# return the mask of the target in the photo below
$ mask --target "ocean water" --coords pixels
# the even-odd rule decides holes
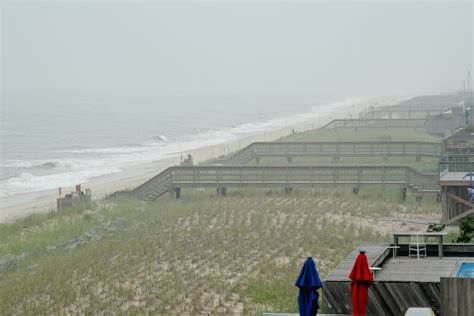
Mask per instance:
[[[204,146],[218,144],[255,134],[280,128],[323,115],[327,112],[357,101],[355,99],[307,98],[291,96],[205,95],[160,95],[154,94],[126,95],[18,95],[10,94],[2,98],[1,121],[0,197],[12,197],[17,194],[34,192],[87,182],[94,177],[120,172],[126,166],[163,159],[184,151]]]

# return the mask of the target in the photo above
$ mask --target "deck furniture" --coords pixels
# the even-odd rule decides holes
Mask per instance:
[[[430,237],[434,237],[438,239],[438,248],[439,258],[443,258],[443,236],[447,235],[447,233],[443,232],[401,232],[399,233],[394,233],[393,236],[394,242],[393,246],[398,246],[398,242],[400,237],[407,237],[411,238],[413,236]],[[394,257],[396,257],[397,253],[397,249],[395,248],[393,249],[394,253]]]
[[[380,267],[369,267],[369,269],[372,273],[375,279],[376,273],[376,272],[382,270],[382,268]]]
[[[409,255],[410,259],[412,256],[412,252],[415,252],[418,260],[420,259],[420,253],[424,253],[421,255],[426,258],[427,257],[426,248],[426,244],[425,242],[420,240],[420,238],[419,234],[417,234],[411,236],[411,240],[409,246]]]
[[[395,250],[400,248],[400,246],[395,246],[391,245],[386,247],[389,249],[392,249],[393,259],[392,257],[393,261],[395,261],[395,257],[396,253]]]

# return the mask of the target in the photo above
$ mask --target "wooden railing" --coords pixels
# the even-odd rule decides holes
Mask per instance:
[[[375,118],[379,118],[385,115],[394,113],[401,114],[422,113],[438,114],[443,112],[450,108],[453,105],[439,104],[415,105],[405,104],[401,105],[377,106],[371,106],[367,108],[359,113],[359,119]]]
[[[161,186],[167,186],[171,188],[182,187],[292,187],[345,186],[365,186],[370,185],[405,186],[417,192],[432,192],[437,191],[437,174],[424,174],[405,166],[351,166],[273,166],[269,167],[261,166],[179,166],[171,167],[143,184],[133,191],[133,197],[143,198],[157,190]]]
[[[430,142],[399,142],[396,141],[392,142],[255,142],[235,153],[228,158],[221,161],[225,165],[243,165],[258,157],[285,157],[308,156],[386,156],[409,156],[420,157],[424,156],[431,157],[439,157],[441,153],[441,144]]]
[[[169,167],[160,173],[134,189],[132,192],[132,196],[140,199],[144,199],[153,194],[161,188],[168,186],[171,182],[171,176],[173,171],[175,167]]]
[[[355,128],[353,129],[362,128],[413,128],[415,129],[420,128],[424,128],[425,124],[425,119],[336,119],[321,127],[320,129],[326,129],[349,128]]]

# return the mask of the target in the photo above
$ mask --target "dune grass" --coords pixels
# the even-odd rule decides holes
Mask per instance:
[[[404,205],[400,204],[397,190],[362,189],[357,196],[345,189],[295,190],[288,196],[280,190],[231,190],[226,197],[217,198],[212,190],[201,192],[189,189],[183,191],[183,200],[175,202],[163,197],[157,204],[137,201],[122,201],[116,204],[93,204],[58,212],[33,216],[9,225],[0,225],[0,258],[28,253],[9,268],[0,272],[0,310],[6,314],[126,313],[131,314],[225,314],[240,313],[253,314],[265,311],[296,311],[296,289],[293,283],[305,258],[313,255],[323,277],[358,244],[369,241],[386,241],[390,230],[413,230],[423,226],[407,223],[392,222],[385,219],[439,218],[439,205],[430,197],[418,204],[411,195]],[[100,235],[101,239],[88,241],[74,248],[51,247],[86,234]]]
[[[0,224],[0,312],[7,314],[147,314],[256,314],[264,311],[295,312],[297,291],[293,283],[306,257],[313,256],[322,278],[361,242],[390,241],[389,232],[426,229],[428,221],[436,222],[440,216],[440,207],[433,197],[426,196],[420,203],[409,193],[405,202],[401,202],[399,189],[393,188],[363,188],[355,196],[350,189],[295,189],[289,196],[279,189],[229,189],[226,197],[216,197],[214,190],[198,191],[185,188],[181,201],[173,201],[163,196],[155,204],[138,201],[103,202],[93,203],[57,212],[33,215],[11,224]],[[415,130],[349,130],[299,132],[283,139],[294,141],[323,140],[327,141],[376,140],[377,135],[391,135],[392,140],[440,141]],[[377,158],[342,158],[339,164],[406,164],[423,171],[432,171],[434,163],[429,157],[417,162],[410,158],[391,158],[387,161]],[[330,158],[293,158],[293,164],[334,164]],[[280,164],[277,158],[264,164]]]

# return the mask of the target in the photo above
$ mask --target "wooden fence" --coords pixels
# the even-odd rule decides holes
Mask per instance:
[[[390,156],[439,157],[441,153],[441,144],[430,142],[414,142],[391,141],[387,142],[256,142],[249,145],[221,162],[228,165],[243,165],[256,158],[265,157],[285,157],[290,158],[300,156],[322,156],[339,157],[343,156],[347,157],[354,156],[381,156],[388,157]]]
[[[432,308],[436,315],[440,315],[440,290],[440,286],[438,282],[379,282],[375,281],[369,288],[369,297],[365,315],[405,315],[409,307],[423,307]],[[351,315],[351,286],[350,282],[341,282],[325,281],[323,289],[323,312],[328,314],[347,315]],[[453,315],[451,314],[441,314],[442,315]]]
[[[474,315],[474,278],[458,278],[452,277],[446,278],[442,277],[441,280],[441,284],[440,288],[441,292],[441,315],[458,316],[470,316]]]
[[[448,109],[452,105],[442,104],[428,104],[424,105],[420,104],[416,105],[412,104],[398,104],[400,105],[378,106],[371,106],[367,108],[359,113],[359,119],[380,118],[387,115],[391,118],[393,113],[401,114],[410,116],[411,114],[418,113],[434,114],[438,114],[442,113]]]
[[[340,165],[338,166],[178,166],[170,167],[133,190],[120,194],[119,196],[131,195],[139,199],[153,200],[170,190],[183,187],[209,187],[216,188],[239,187],[281,187],[285,188],[302,187],[329,187],[350,186],[354,187],[369,186],[392,186],[405,187],[419,193],[429,193],[438,192],[437,174],[427,174],[421,173],[412,168],[405,166],[366,166]]]
[[[356,129],[361,128],[411,128],[416,129],[425,127],[425,119],[336,119],[321,127],[321,129],[327,129],[350,128]]]

